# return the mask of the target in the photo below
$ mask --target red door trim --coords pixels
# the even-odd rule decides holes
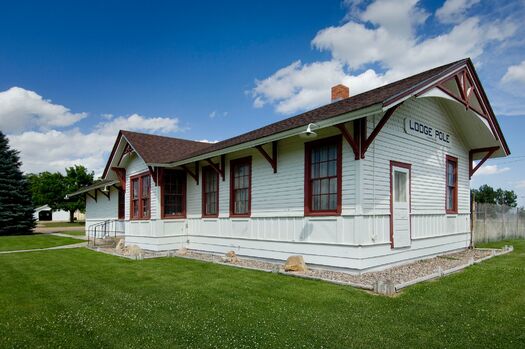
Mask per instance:
[[[411,217],[411,183],[412,177],[411,172],[412,164],[406,163],[391,160],[390,163],[390,172],[389,170],[390,176],[390,240],[391,248],[394,248],[393,229],[393,188],[392,178],[393,172],[393,167],[398,167],[408,169],[409,173],[409,184],[408,182],[409,188],[409,222],[410,238],[412,241]]]

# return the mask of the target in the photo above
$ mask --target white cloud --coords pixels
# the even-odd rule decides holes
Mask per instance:
[[[212,119],[218,116],[222,116],[224,117],[228,116],[229,113],[227,111],[221,112],[219,112],[215,110],[213,111],[209,114],[209,118],[213,118]]]
[[[276,109],[279,113],[290,114],[302,109],[312,108],[329,100],[331,87],[339,83],[351,86],[349,94],[356,94],[370,89],[384,83],[383,77],[377,74],[371,69],[366,71],[359,75],[355,76],[345,74],[343,65],[337,61],[317,62],[310,64],[303,64],[298,60],[264,80],[258,81],[253,91],[255,97],[254,106],[260,107],[268,103],[276,105]]]
[[[497,165],[485,165],[478,169],[474,175],[476,176],[479,175],[491,175],[504,173],[509,171],[511,169],[508,167],[500,167]]]
[[[504,76],[502,77],[501,82],[506,83],[515,82],[524,83],[525,85],[525,60],[519,64],[511,66],[508,68]]]
[[[360,14],[359,18],[365,22],[370,22],[381,27],[391,34],[395,36],[407,37],[413,35],[414,27],[425,22],[429,15],[425,10],[417,6],[419,0],[376,0],[367,7],[365,11]]]
[[[436,11],[436,16],[441,22],[446,23],[458,23],[464,19],[467,11],[473,6],[480,2],[480,0],[446,0],[442,7]]]
[[[516,188],[520,189],[524,189],[525,187],[525,180],[520,180],[522,181],[518,181],[515,186]]]
[[[352,15],[350,20],[345,23],[320,30],[312,41],[312,46],[321,51],[329,52],[332,58],[328,61],[305,63],[297,61],[279,70],[265,79],[257,80],[252,91],[254,107],[261,107],[268,104],[273,105],[277,112],[287,114],[293,113],[329,102],[330,87],[338,83],[348,83],[351,95],[391,82],[421,71],[467,57],[479,58],[489,44],[506,40],[516,31],[517,25],[510,20],[492,21],[482,21],[477,17],[469,18],[438,35],[430,37],[418,37],[416,33],[419,26],[424,23],[428,15],[415,0],[394,1],[390,0],[376,0],[362,10],[354,3],[348,4]],[[375,63],[381,67],[381,71],[370,69],[360,72]]]
[[[53,104],[50,100],[46,100],[36,93],[19,87],[13,87],[5,91],[0,92],[0,129],[7,133],[36,128],[46,129],[52,127],[66,127],[72,125],[88,115],[85,113],[73,113],[67,108],[58,104]]]
[[[202,139],[200,140],[195,140],[198,142],[208,143],[212,144],[217,143],[220,141],[218,140],[214,140]]]
[[[67,167],[76,164],[81,164],[100,175],[105,164],[105,159],[110,151],[119,129],[163,133],[181,131],[178,118],[162,117],[147,117],[136,114],[116,117],[110,114],[101,115],[102,121],[89,130],[73,127],[85,114],[72,114],[67,107],[50,103],[34,92],[18,88],[12,88],[4,92],[0,92],[0,125],[7,134],[12,147],[20,151],[22,163],[22,168],[25,172],[62,171]],[[22,120],[15,125],[11,122],[4,123],[6,119],[6,114],[13,116]],[[60,129],[51,129],[52,126],[60,126]]]

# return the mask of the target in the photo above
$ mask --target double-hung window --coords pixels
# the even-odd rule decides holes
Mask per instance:
[[[130,216],[131,219],[150,219],[150,208],[151,178],[149,174],[150,173],[146,173],[135,176],[132,176],[130,180],[130,189],[131,187],[130,196],[130,205],[131,209]]]
[[[211,166],[203,167],[202,176],[202,217],[218,217],[219,199],[219,175]]]
[[[162,182],[161,186],[162,190],[162,218],[184,218],[186,215],[186,174],[184,171],[176,170],[164,170],[162,176]]]
[[[457,176],[458,172],[458,159],[454,157],[446,155],[446,160],[446,213],[453,214],[457,213],[458,209],[457,199],[458,197],[458,180]]]
[[[342,163],[341,144],[341,137],[337,136],[321,140],[307,143],[305,145],[305,215],[338,215],[341,211]]]
[[[238,216],[245,217],[250,216],[251,210],[251,157],[248,157],[240,159],[232,160],[230,163],[230,216]]]

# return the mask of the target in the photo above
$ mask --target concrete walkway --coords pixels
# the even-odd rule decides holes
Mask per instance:
[[[43,251],[50,250],[67,249],[78,248],[87,246],[87,242],[83,242],[81,243],[58,246],[46,248],[35,249],[23,250],[5,251],[1,251],[0,254],[4,254],[19,253],[26,252]]]
[[[81,240],[87,240],[87,237],[84,235],[78,236],[80,235],[70,235],[62,233],[44,233],[42,234],[48,235],[52,235],[62,237],[66,237],[73,238]]]
[[[34,232],[39,233],[54,233],[58,232],[77,231],[84,231],[86,227],[82,226],[61,227],[51,227],[37,226],[34,230]]]

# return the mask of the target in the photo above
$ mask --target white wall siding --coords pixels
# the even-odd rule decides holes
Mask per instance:
[[[446,183],[445,170],[446,154],[458,157],[458,213],[468,213],[470,204],[469,198],[470,192],[468,173],[468,153],[445,110],[436,99],[423,98],[418,100],[412,99],[407,100],[394,114],[378,135],[367,152],[365,161],[362,162],[367,176],[363,179],[364,205],[365,210],[374,210],[378,212],[388,212],[390,203],[390,160],[412,164],[411,181],[411,199],[412,213],[445,214],[445,187]],[[408,117],[425,122],[450,134],[451,138],[451,145],[446,147],[436,143],[406,134],[404,130],[404,119]],[[369,135],[381,118],[380,114],[368,120],[368,133]]]
[[[99,192],[97,195],[97,201],[86,195],[86,209],[85,226],[86,232],[91,225],[107,220],[118,219],[118,190],[114,187],[109,187],[109,193],[110,197],[109,199],[104,195]],[[94,195],[94,191],[90,193]]]

